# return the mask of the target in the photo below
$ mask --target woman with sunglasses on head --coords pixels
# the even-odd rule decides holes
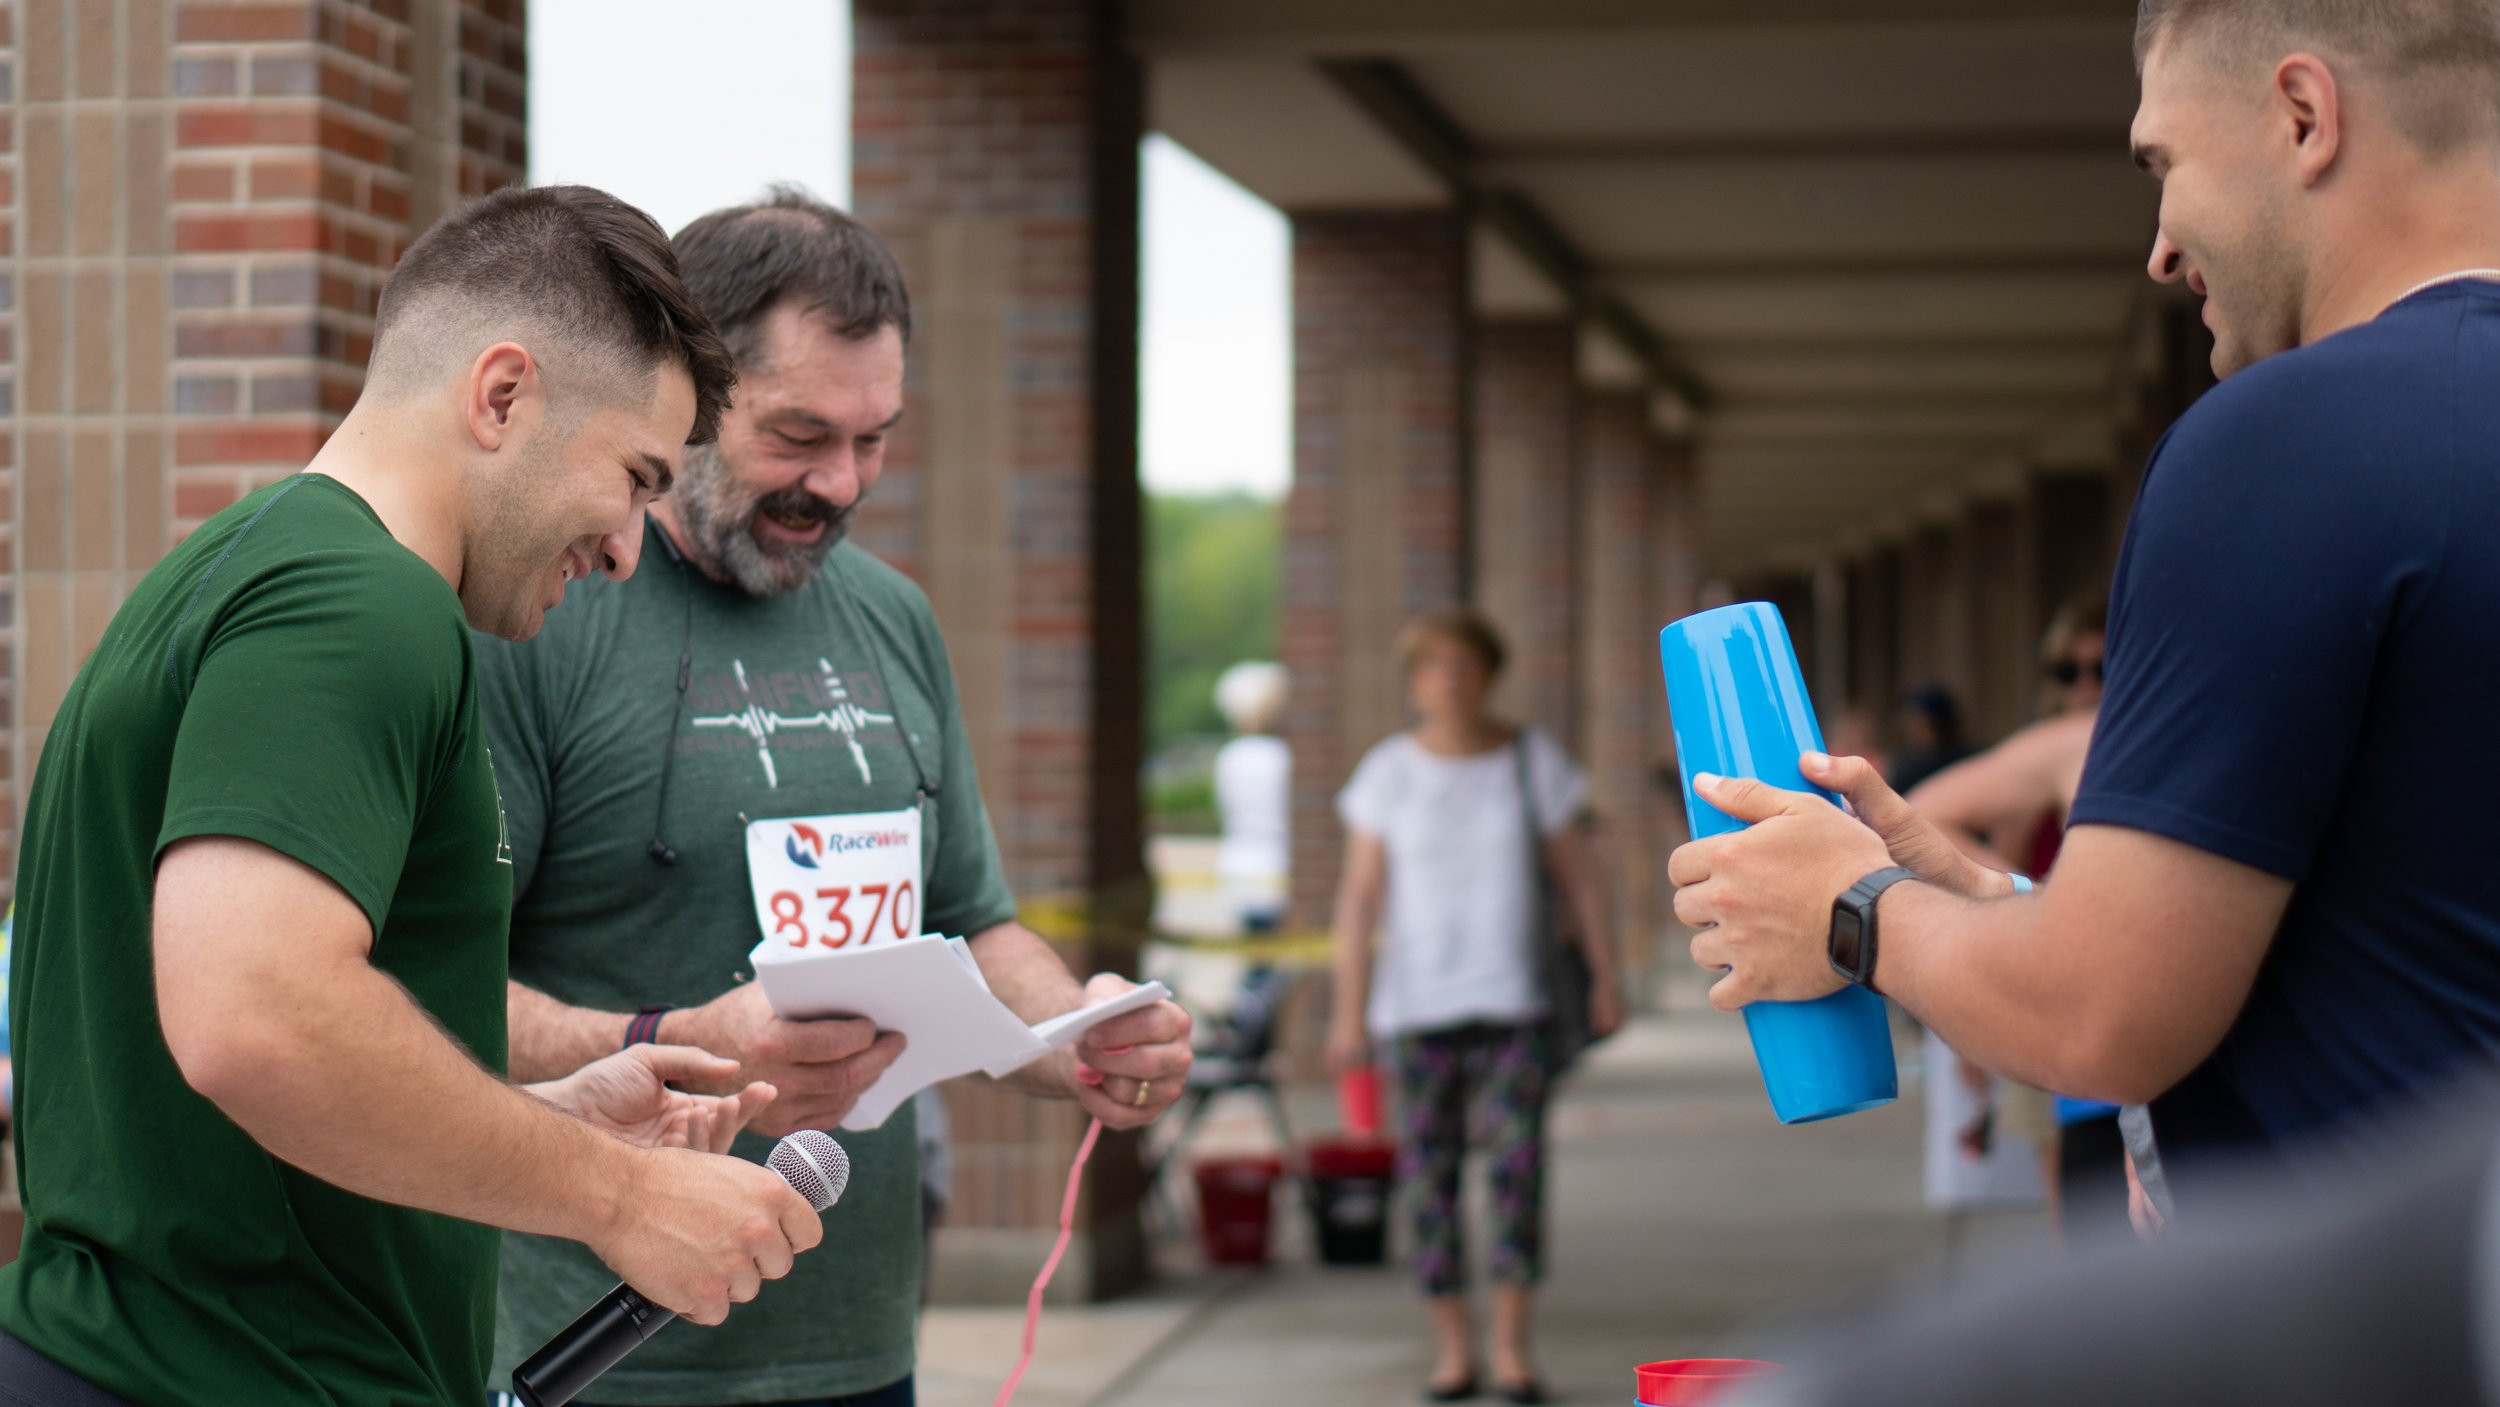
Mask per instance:
[[[2020,730],[1994,748],[1938,773],[1906,795],[1910,803],[1986,864],[2041,878],[2050,873],[2081,777],[2104,685],[2105,595],[2096,592],[2072,599],[2056,613],[2044,635],[2041,653],[2041,721]],[[1995,1132],[2039,1146],[2051,1222],[2064,1234],[2070,1224],[2086,1234],[2115,1231],[2128,1204],[2125,1153],[2114,1106],[2066,1099],[2004,1079],[1963,1061],[1959,1073],[1976,1092],[1995,1086],[1989,1127]],[[1963,1140],[1981,1152],[1987,1136],[1976,1123]]]

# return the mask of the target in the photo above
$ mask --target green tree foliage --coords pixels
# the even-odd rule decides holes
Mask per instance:
[[[1222,735],[1226,727],[1213,701],[1214,684],[1224,669],[1243,660],[1276,659],[1280,560],[1281,503],[1237,492],[1212,495],[1149,494],[1147,527],[1148,677],[1149,747],[1155,755],[1192,736]]]

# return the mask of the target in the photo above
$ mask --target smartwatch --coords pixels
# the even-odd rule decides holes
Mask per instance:
[[[1896,883],[1917,878],[1909,869],[1887,866],[1864,877],[1834,901],[1828,941],[1828,957],[1834,971],[1853,984],[1871,988],[1878,953],[1877,906],[1880,896]]]

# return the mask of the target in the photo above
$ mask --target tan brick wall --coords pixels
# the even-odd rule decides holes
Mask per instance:
[[[1575,465],[1576,335],[1568,321],[1539,319],[1483,323],[1474,328],[1470,371],[1473,462],[1472,600],[1499,626],[1509,648],[1509,663],[1494,702],[1505,715],[1542,727],[1573,749],[1581,730],[1579,644],[1580,477]]]
[[[1405,692],[1391,651],[1394,635],[1408,616],[1457,601],[1462,593],[1462,470],[1465,447],[1465,243],[1460,219],[1445,212],[1297,212],[1293,221],[1295,476],[1286,509],[1280,652],[1294,679],[1284,736],[1293,748],[1293,893],[1296,924],[1326,924],[1345,845],[1332,801],[1366,748],[1405,723]]]
[[[1590,776],[1593,835],[1621,947],[1639,968],[1648,954],[1647,936],[1657,907],[1654,878],[1666,845],[1654,772],[1654,735],[1665,727],[1662,685],[1655,642],[1660,626],[1649,582],[1660,496],[1643,400],[1636,391],[1585,392],[1578,411],[1577,461],[1581,490],[1581,548],[1575,564],[1580,601],[1581,761]]]
[[[22,612],[17,577],[18,465],[18,372],[19,224],[18,101],[23,79],[18,60],[19,0],[0,0],[0,425],[7,428],[0,436],[0,885],[13,882],[19,809],[15,779],[20,774],[16,743],[21,694],[18,684],[18,662],[23,658],[19,628]]]
[[[13,116],[18,143],[19,214],[15,263],[19,348],[14,415],[19,483],[17,532],[10,564],[16,578],[17,638],[12,682],[18,729],[11,740],[13,814],[39,755],[42,737],[78,664],[94,646],[126,591],[164,549],[168,492],[165,154],[171,141],[166,0],[24,0],[17,12],[20,63]]]
[[[1138,783],[1142,737],[1139,485],[1135,474],[1138,77],[1119,43],[1114,8],[1098,0],[863,0],[854,7],[853,206],[893,247],[912,285],[916,323],[908,369],[909,414],[889,448],[886,474],[862,510],[857,539],[923,583],[946,631],[981,781],[1011,883],[1023,900],[1080,899],[1097,919],[1067,954],[1080,967],[1128,968],[1146,912]],[[966,1080],[949,1088],[956,1156],[954,1196],[938,1246],[937,1291],[952,1298],[1019,1296],[1055,1216],[1062,1180],[1084,1122],[1075,1110]],[[1134,1139],[1108,1139],[1088,1174],[1084,1240],[1062,1282],[1077,1294],[1113,1294],[1144,1272]]]

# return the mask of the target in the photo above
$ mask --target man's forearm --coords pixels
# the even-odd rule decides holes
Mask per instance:
[[[2030,1085],[2072,1095],[2104,1096],[2111,1078],[2129,1082],[2134,1072],[2112,1069],[2111,1039],[2095,1012],[2095,976],[2070,942],[2061,941],[2047,895],[1973,900],[1927,884],[1897,884],[1880,901],[1875,984],[1972,1063]]]
[[[621,1048],[630,1014],[569,1005],[517,981],[507,981],[507,1015],[510,1074],[515,1081],[531,1083],[560,1078]]]
[[[260,1145],[290,1164],[358,1195],[509,1229],[586,1240],[617,1219],[635,1153],[623,1144],[494,1077],[442,1032],[395,982],[365,964],[305,976],[290,990],[268,992],[248,1035],[238,1036],[203,1092]]]
[[[1045,939],[1012,920],[973,936],[968,945],[991,991],[1020,1018],[1030,1025],[1076,1009],[1084,1002],[1084,986]],[[1028,1093],[1066,1097],[1074,1095],[1075,1061],[1070,1051],[1060,1050],[1008,1076],[1003,1083]]]

